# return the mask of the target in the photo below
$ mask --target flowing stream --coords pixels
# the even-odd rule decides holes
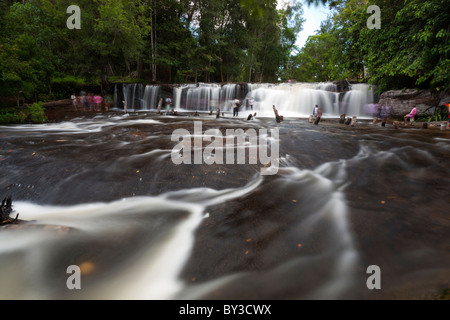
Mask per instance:
[[[142,113],[136,114],[112,113],[43,125],[0,126],[0,197],[13,196],[13,208],[27,224],[0,228],[0,299],[395,299],[435,299],[441,290],[450,287],[449,176],[450,136],[448,132],[426,131],[420,129],[394,130],[360,122],[356,128],[327,124],[315,127],[305,120],[290,118],[278,125],[273,118],[259,118],[249,121],[203,115],[199,118],[189,116],[171,117]],[[280,169],[276,176],[261,176],[259,164],[174,165],[170,155],[176,143],[170,139],[174,130],[181,127],[193,133],[194,121],[203,120],[203,130],[279,128]],[[382,273],[382,290],[369,290],[366,285],[367,267],[378,265]],[[67,268],[74,265],[81,267],[81,290],[69,290]],[[149,96],[155,88],[142,91]]]

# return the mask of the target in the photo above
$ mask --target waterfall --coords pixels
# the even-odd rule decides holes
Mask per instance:
[[[372,87],[366,84],[357,84],[352,86],[350,91],[346,93],[338,92],[338,86],[332,83],[294,83],[292,84],[264,85],[248,85],[249,91],[246,98],[253,97],[255,100],[255,109],[260,116],[273,116],[273,106],[275,105],[279,112],[285,116],[302,117],[306,117],[310,115],[315,105],[318,105],[322,110],[325,116],[332,117],[336,117],[345,112],[348,116],[369,117],[371,113],[367,107],[374,102],[374,92]]]
[[[366,84],[353,84],[349,92],[345,93],[342,104],[342,112],[352,116],[367,116],[372,113],[371,106],[374,102],[374,92],[373,87]]]
[[[152,110],[157,109],[159,98],[160,98],[161,88],[160,86],[148,85],[145,87],[145,91],[143,99],[143,110]]]
[[[221,87],[216,84],[208,84],[200,83],[198,86],[187,91],[187,98],[185,107],[187,110],[200,111],[209,111],[212,97],[212,91],[217,91]]]
[[[222,86],[218,84],[210,84],[200,83],[197,85],[182,85],[178,88],[174,88],[174,97],[176,110],[177,109],[192,111],[207,111],[214,110],[218,107],[225,111],[231,111],[231,101],[237,97],[241,97],[238,91],[239,85],[235,84],[226,84]]]
[[[242,85],[238,84],[215,84],[199,83],[197,84],[183,84],[173,88],[173,96],[174,106],[176,110],[207,112],[219,108],[225,112],[232,112],[232,100],[237,99],[242,101],[241,111],[245,111],[246,100],[252,97],[255,101],[253,109],[257,112],[259,116],[268,117],[273,116],[273,105],[277,108],[282,115],[289,117],[309,117],[315,105],[320,107],[325,117],[339,117],[343,112],[348,116],[356,116],[360,118],[369,117],[373,114],[370,106],[374,103],[374,90],[369,84],[352,84],[349,92],[339,92],[337,84],[331,83],[286,83],[278,84],[260,83],[256,84],[250,83]],[[115,108],[123,106],[122,101],[127,101],[128,110],[153,110],[157,108],[158,102],[162,95],[161,86],[136,84],[122,84],[122,90],[115,89]]]
[[[188,91],[197,87],[197,85],[191,84],[184,84],[177,87],[176,86],[173,90],[173,94],[175,103],[175,109],[178,110],[182,109],[183,110],[188,110],[186,107],[186,96]]]
[[[282,84],[278,85],[259,86],[251,90],[246,97],[253,97],[255,101],[255,109],[260,116],[273,116],[273,105],[285,116],[310,116],[315,105],[319,105],[325,115],[331,115],[335,116],[339,113],[336,107],[336,93],[331,91],[336,88],[331,84]]]
[[[122,87],[124,101],[126,101],[128,110],[136,110],[141,108],[143,97],[143,85],[134,83],[135,84],[123,84],[123,89]]]
[[[137,111],[141,110],[143,111],[156,109],[157,107],[158,101],[161,95],[161,86],[149,85],[145,86],[142,84],[133,83],[135,84],[122,84],[122,89],[120,93],[116,84],[115,89],[115,109],[123,108],[123,102],[121,101],[126,101],[127,103],[128,110],[132,110]]]

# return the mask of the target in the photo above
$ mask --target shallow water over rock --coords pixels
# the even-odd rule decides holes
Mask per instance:
[[[450,247],[449,184],[450,133],[415,129],[394,130],[376,127],[367,122],[359,122],[356,128],[335,124],[336,120],[324,121],[317,127],[301,119],[287,119],[279,125],[271,118],[262,118],[252,121],[225,118],[219,119],[203,114],[199,117],[166,117],[148,113],[129,115],[111,113],[45,125],[0,127],[0,196],[13,196],[13,208],[27,224],[0,229],[0,299],[340,299],[433,299],[450,286]],[[276,176],[260,175],[261,165],[238,164],[220,165],[174,165],[170,154],[176,143],[170,138],[174,130],[182,128],[193,133],[194,121],[202,120],[203,130],[279,128],[280,168]],[[367,268],[372,265],[380,266],[382,274],[382,290],[367,289]],[[80,266],[82,290],[69,290],[67,268],[72,265]]]

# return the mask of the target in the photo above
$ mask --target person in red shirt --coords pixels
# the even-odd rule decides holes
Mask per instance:
[[[450,102],[446,103],[445,102],[445,106],[447,106],[449,113],[448,119],[449,121],[449,128],[450,126]]]

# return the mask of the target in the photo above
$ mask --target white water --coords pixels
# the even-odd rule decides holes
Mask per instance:
[[[218,106],[224,111],[232,110],[231,109],[232,100],[236,97],[239,86],[235,84],[226,84],[222,86],[218,84],[210,84],[200,83],[197,85],[182,85],[178,88],[174,89],[175,110],[202,111],[216,110]]]
[[[281,166],[278,176],[270,178],[251,176],[242,184],[232,183],[233,188],[220,190],[209,188],[217,177],[232,181],[237,175],[224,178],[227,168],[219,168],[213,172],[192,171],[192,177],[204,176],[205,183],[179,190],[176,182],[158,196],[131,197],[131,192],[124,196],[123,189],[142,185],[144,191],[136,194],[151,194],[150,179],[172,182],[169,174],[178,169],[169,165],[170,145],[149,143],[156,140],[165,141],[170,131],[161,129],[170,124],[142,116],[136,117],[125,115],[107,117],[102,115],[91,119],[81,118],[68,123],[0,127],[4,150],[14,150],[0,158],[3,167],[0,184],[16,192],[21,191],[21,186],[12,183],[33,184],[33,190],[41,189],[38,194],[54,194],[49,203],[64,203],[73,192],[79,205],[60,206],[14,201],[13,207],[23,220],[36,220],[16,230],[2,229],[0,233],[0,299],[173,299],[214,298],[217,291],[226,292],[228,297],[341,299],[353,294],[358,284],[364,288],[352,297],[365,297],[366,266],[379,263],[378,256],[367,254],[367,247],[375,243],[380,249],[376,253],[390,262],[383,276],[396,268],[402,270],[388,279],[395,282],[406,269],[408,276],[428,273],[430,281],[441,266],[439,261],[449,261],[444,250],[436,251],[432,258],[404,259],[416,250],[432,250],[437,242],[429,240],[422,248],[423,239],[414,231],[398,238],[398,226],[426,226],[425,237],[446,226],[439,221],[428,220],[430,216],[445,212],[447,195],[444,187],[432,190],[439,193],[432,201],[442,203],[441,207],[430,205],[417,220],[416,205],[425,201],[419,196],[420,187],[433,188],[440,177],[449,173],[443,163],[450,140],[443,136],[424,142],[404,133],[395,135],[360,134],[361,148],[341,154],[344,160],[319,160],[315,169],[308,170],[299,164],[311,154],[328,152],[324,148],[340,149],[351,136],[329,133],[330,141],[311,134],[314,130],[298,121],[298,140],[292,147],[285,146],[297,133],[287,129],[279,142],[292,156],[282,151]],[[82,276],[82,290],[78,292],[66,289],[67,266],[88,263],[94,268]],[[393,195],[392,204],[404,199],[407,208],[390,231],[387,216],[396,216],[396,211],[378,203]],[[101,165],[94,166],[84,162],[85,144],[92,146],[101,145],[98,141],[111,147],[101,149],[100,153],[107,152],[106,156],[95,156]],[[115,195],[111,202],[88,203],[85,197],[94,190]],[[231,257],[239,257],[249,235],[253,238],[248,259],[234,265]],[[197,268],[210,273],[209,279],[190,282],[192,264],[195,273]],[[126,126],[136,126],[145,133],[140,140],[122,139],[134,134]],[[84,167],[70,174],[61,169],[61,163],[67,163],[69,169],[78,169],[71,163],[82,163]],[[360,182],[362,202],[355,203],[350,190],[355,191]],[[187,118],[175,124],[192,129],[192,120]],[[301,243],[305,246],[293,255],[287,248]],[[247,125],[257,127],[271,120],[262,119]],[[377,218],[384,218],[382,228],[372,227]],[[34,160],[31,152],[41,152],[43,158]],[[242,126],[242,121],[229,121],[228,126]],[[138,169],[153,174],[133,176]],[[70,232],[61,234],[59,227],[73,228]],[[301,143],[315,140],[313,148]],[[402,247],[398,244],[412,241],[414,245]],[[61,178],[50,177],[54,172],[61,173]],[[201,237],[196,231],[205,232],[208,236]],[[66,147],[59,149],[58,144],[64,141]],[[244,245],[232,245],[236,241],[242,241]],[[151,164],[145,171],[142,163]],[[95,175],[103,169],[104,175]],[[353,211],[359,204],[362,209]],[[82,192],[74,193],[81,186]]]
[[[374,92],[373,87],[365,84],[355,84],[351,86],[351,91],[347,92],[344,96],[342,104],[342,111],[348,115],[361,117],[362,116],[368,116],[372,114],[370,107],[374,102]]]
[[[14,203],[15,210],[20,213],[21,219],[36,220],[28,226],[43,227],[29,230],[1,231],[0,238],[2,245],[0,249],[0,280],[2,284],[0,288],[0,299],[54,299],[64,297],[81,297],[85,299],[171,299],[176,294],[185,289],[185,285],[178,277],[192,250],[194,242],[194,232],[207,216],[205,210],[209,206],[242,197],[254,191],[263,181],[258,177],[242,188],[217,191],[208,188],[174,192],[157,197],[140,197],[125,199],[110,203],[94,203],[68,207],[44,206],[23,202]],[[94,246],[99,241],[105,241],[116,247],[118,255],[123,255],[123,250],[131,253],[127,260],[105,266],[93,256],[89,264],[93,265],[92,277],[83,276],[82,288],[81,292],[70,292],[62,281],[53,286],[50,277],[65,278],[69,277],[64,268],[59,268],[60,260],[67,260],[77,265],[77,258],[69,248],[86,242]],[[155,228],[164,228],[165,232],[161,232],[142,247],[135,248],[126,238],[135,232],[151,233],[152,229],[145,230],[144,224],[140,222],[150,221],[154,232],[159,233]],[[63,226],[74,230],[61,237],[48,226]],[[187,217],[178,220],[175,224],[170,222],[170,216],[185,212]],[[68,248],[66,257],[60,250],[64,247]],[[55,259],[54,250],[63,254]],[[140,252],[137,256],[132,251]],[[88,245],[86,252],[90,250]]]
[[[221,86],[214,84],[200,84],[196,86],[184,86],[174,90],[176,105],[176,110],[183,110],[208,111],[219,106],[222,111],[232,112],[232,100],[237,98],[242,101],[241,111],[246,111],[246,100],[252,96],[255,101],[254,109],[261,117],[273,117],[273,105],[278,109],[281,115],[296,117],[309,117],[315,105],[319,106],[326,117],[338,117],[345,112],[347,116],[368,117],[372,114],[367,106],[374,103],[374,93],[373,88],[365,84],[358,84],[351,86],[351,91],[344,93],[337,92],[337,85],[330,83],[294,83],[292,84],[247,84],[245,97],[240,96],[239,86],[232,84]]]
[[[348,116],[368,117],[370,115],[366,110],[367,104],[373,103],[374,99],[373,90],[369,90],[369,86],[364,84],[355,85],[351,92],[341,93],[336,92],[336,86],[330,83],[307,84],[299,83],[295,84],[286,84],[270,86],[264,86],[258,87],[249,92],[246,96],[255,98],[255,109],[259,116],[273,116],[273,106],[276,107],[280,115],[296,117],[308,117],[312,112],[315,105],[318,105],[322,110],[324,117],[339,117],[343,112]],[[345,95],[343,101],[340,100],[341,95]]]
[[[347,92],[337,92],[337,86],[332,83],[316,83],[248,84],[243,87],[236,84],[227,84],[223,85],[215,84],[200,83],[181,85],[173,89],[174,109],[180,111],[215,111],[218,107],[225,112],[232,112],[232,100],[237,98],[243,102],[240,111],[249,111],[246,107],[247,99],[251,97],[255,99],[254,111],[263,117],[273,117],[273,105],[278,109],[281,115],[295,117],[309,117],[315,105],[320,107],[325,117],[339,117],[343,112],[349,117],[356,116],[360,118],[369,118],[371,114],[370,105],[374,103],[374,91],[372,87],[366,84],[355,84],[350,86],[351,90]],[[161,87],[157,86],[136,84],[122,84],[122,98],[127,101],[128,111],[143,111],[156,110],[159,100],[162,96]],[[115,95],[117,99],[121,99],[118,95],[116,86]],[[119,102],[120,107],[123,102]]]
[[[130,84],[121,84],[122,87],[120,91],[118,85],[115,86],[115,109],[123,109],[124,101],[126,101],[128,111],[146,111],[153,110],[157,109],[159,101],[161,97],[161,86],[154,85]]]

